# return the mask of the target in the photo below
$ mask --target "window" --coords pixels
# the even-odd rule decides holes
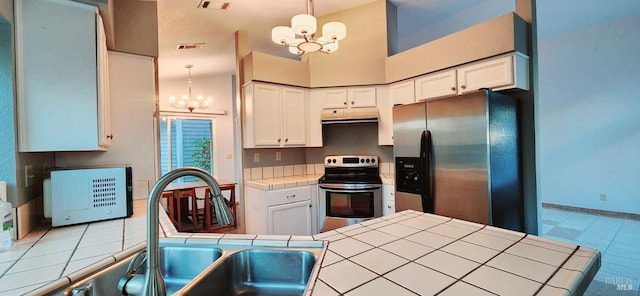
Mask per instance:
[[[183,167],[198,167],[214,174],[214,139],[213,130],[214,120],[212,119],[171,116],[161,116],[160,129],[160,153],[161,173],[164,174],[173,169]],[[188,182],[199,181],[199,178],[193,177],[183,177],[174,182]]]

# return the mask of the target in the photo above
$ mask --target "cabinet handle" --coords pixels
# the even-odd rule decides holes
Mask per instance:
[[[277,141],[279,144],[281,142],[281,138],[280,137]]]
[[[285,142],[288,142],[288,138],[287,139],[286,137]]]
[[[111,134],[109,135],[107,135],[106,138],[109,139],[113,139],[113,135]]]
[[[354,105],[354,101],[351,101],[351,105]]]
[[[295,198],[297,196],[294,194],[292,195],[287,195],[286,197],[287,199],[291,198]]]
[[[455,91],[456,89],[456,87],[451,87],[451,91]]]
[[[347,104],[346,100],[345,102],[343,102],[344,105],[348,105]]]
[[[311,208],[312,208],[312,205],[310,203],[308,207]]]
[[[466,89],[466,85],[462,85],[461,87],[463,90]]]
[[[391,205],[387,205],[387,208],[391,209],[393,207]]]

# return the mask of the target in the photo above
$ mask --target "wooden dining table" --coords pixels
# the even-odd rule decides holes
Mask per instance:
[[[221,192],[230,191],[228,199],[224,197],[231,204],[230,208],[234,218],[231,224],[222,226],[211,224],[212,212],[212,205],[208,199],[209,186],[204,181],[200,181],[177,183],[172,183],[165,187],[163,191],[162,197],[167,199],[167,208],[168,214],[178,231],[207,232],[218,232],[236,228],[236,213],[235,182],[222,179],[216,179]],[[205,189],[205,194],[203,198],[196,197],[196,189]],[[197,203],[199,199],[204,201],[202,209],[198,209]],[[198,215],[203,217],[204,223],[199,227]],[[187,217],[191,217],[190,222]],[[191,203],[191,209],[188,207]]]

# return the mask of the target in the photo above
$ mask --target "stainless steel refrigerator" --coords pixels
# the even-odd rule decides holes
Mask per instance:
[[[396,211],[412,209],[484,224],[520,231],[524,230],[522,181],[518,119],[518,101],[514,98],[484,89],[473,93],[393,107],[393,114],[396,199]]]

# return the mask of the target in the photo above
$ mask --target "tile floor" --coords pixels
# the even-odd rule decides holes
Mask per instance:
[[[597,249],[601,252],[601,266],[596,276],[585,294],[589,296],[602,295],[640,295],[640,221],[627,219],[548,208],[543,208],[542,214],[543,226],[541,236]]]
[[[0,296],[12,296],[27,293],[65,275],[69,274],[117,252],[144,241],[146,233],[146,200],[135,200],[134,205],[134,214],[131,218],[97,222],[60,228],[51,228],[44,225],[31,233],[24,239],[16,242],[10,251],[0,252]],[[585,295],[589,296],[602,295],[629,295],[640,296],[640,221],[544,208],[541,215],[543,220],[542,236],[598,249],[602,254],[602,266]]]

